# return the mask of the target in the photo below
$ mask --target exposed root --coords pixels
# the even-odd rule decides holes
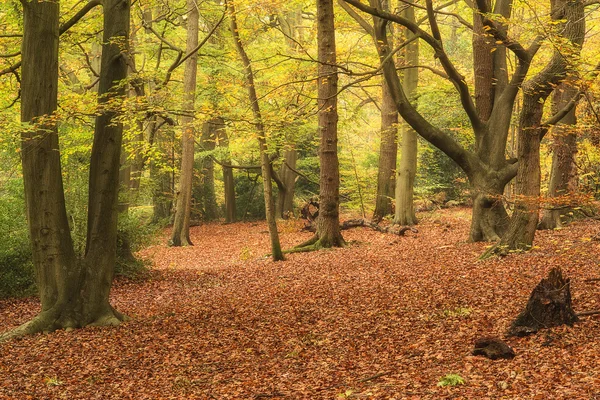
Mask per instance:
[[[0,334],[0,342],[35,334],[43,332],[48,333],[61,329],[69,331],[86,326],[118,326],[123,322],[129,320],[129,317],[117,311],[111,306],[107,313],[97,318],[92,323],[83,324],[77,321],[73,318],[69,316],[60,314],[62,310],[55,308],[42,312],[29,321],[14,329]]]

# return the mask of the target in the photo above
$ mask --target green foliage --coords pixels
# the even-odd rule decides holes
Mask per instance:
[[[438,381],[437,385],[441,387],[452,386],[462,385],[465,384],[465,380],[460,375],[451,373],[452,374],[448,374],[443,377]]]
[[[468,188],[467,178],[460,168],[446,155],[419,137],[419,154],[417,174],[415,182],[415,192],[417,196],[426,197],[445,191],[447,200],[457,200],[464,196]],[[433,125],[442,129],[462,145],[468,148],[473,148],[473,134],[466,116],[460,107],[458,98],[448,84],[447,87],[419,88],[419,110]],[[444,109],[443,113],[438,111]]]
[[[0,298],[19,296],[31,294],[35,290],[32,258],[25,216],[25,205],[22,187],[22,179],[10,179],[0,187]]]
[[[234,178],[236,197],[236,216],[237,220],[248,220],[263,219],[266,217],[265,210],[265,206],[263,196],[263,189],[262,178],[258,175],[251,173],[246,174],[234,174]]]
[[[454,307],[456,308],[449,309],[445,309],[442,313],[444,317],[461,317],[465,318],[470,316],[471,315],[473,311],[471,308],[467,307]]]

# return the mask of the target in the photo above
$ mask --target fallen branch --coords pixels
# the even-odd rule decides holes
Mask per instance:
[[[600,281],[600,278],[588,278],[590,279],[585,279],[584,282],[595,282]]]
[[[383,372],[364,378],[358,381],[361,383],[367,382],[384,376],[388,375],[392,373],[392,371],[386,371],[388,372]]]
[[[382,233],[388,233],[395,234],[399,236],[404,236],[407,231],[414,233],[418,233],[418,230],[416,228],[408,226],[403,226],[391,225],[383,227],[371,221],[363,219],[352,219],[343,222],[340,226],[340,230],[346,230],[359,227],[367,227]],[[316,232],[316,228],[314,224],[312,222],[306,225],[302,229],[303,231]]]
[[[578,316],[576,317],[580,317],[596,315],[600,314],[600,310],[590,310],[592,311],[587,311],[575,314]]]

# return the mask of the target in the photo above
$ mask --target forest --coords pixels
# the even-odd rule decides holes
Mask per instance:
[[[36,399],[352,399],[592,399],[600,395],[600,201],[600,1],[426,0],[4,0],[0,5],[0,399]]]

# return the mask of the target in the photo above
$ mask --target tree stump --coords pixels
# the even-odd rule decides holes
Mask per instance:
[[[515,357],[515,351],[503,341],[497,338],[488,337],[484,337],[476,340],[474,349],[472,352],[473,355],[480,355],[488,358],[492,360],[501,359],[511,359]]]
[[[525,309],[521,312],[513,322],[508,331],[508,336],[524,336],[538,332],[541,328],[548,328],[565,324],[572,326],[579,319],[571,307],[570,279],[565,279],[560,268],[553,268],[549,273],[548,277],[542,280],[533,290]]]

